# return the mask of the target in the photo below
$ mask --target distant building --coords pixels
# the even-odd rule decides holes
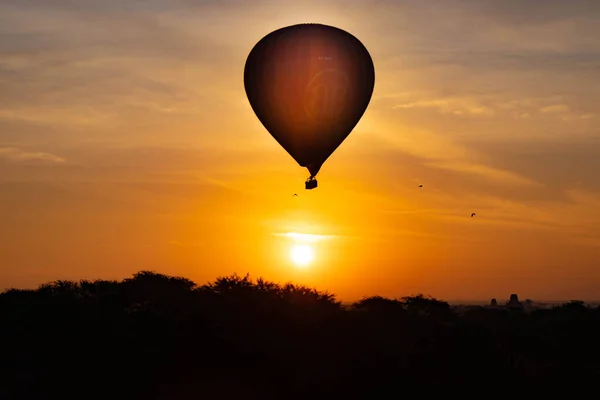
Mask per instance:
[[[511,294],[510,296],[510,300],[507,302],[506,307],[508,308],[517,309],[521,309],[522,307],[522,305],[518,298],[517,294]]]
[[[492,298],[490,303],[490,307],[494,307],[495,308],[498,306],[497,301],[495,298]]]

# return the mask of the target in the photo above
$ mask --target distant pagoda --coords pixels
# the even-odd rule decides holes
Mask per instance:
[[[506,305],[508,309],[509,308],[516,309],[521,309],[522,307],[522,305],[518,298],[517,294],[512,294],[511,293],[510,298]]]

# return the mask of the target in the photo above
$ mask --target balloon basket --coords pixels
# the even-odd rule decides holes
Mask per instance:
[[[305,188],[306,190],[310,190],[316,188],[317,188],[318,184],[317,180],[313,178],[309,178],[305,183]]]

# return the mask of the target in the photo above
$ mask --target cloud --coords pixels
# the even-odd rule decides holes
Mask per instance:
[[[584,251],[586,247],[591,251],[600,245],[600,194],[577,190],[567,190],[564,195],[571,196],[571,201],[542,201],[526,203],[509,200],[502,197],[467,193],[440,196],[437,202],[427,200],[427,206],[422,208],[411,207],[394,209],[389,207],[382,212],[392,217],[396,214],[402,215],[401,220],[405,222],[414,218],[422,225],[432,227],[421,232],[431,231],[435,236],[436,230],[447,233],[450,240],[465,239],[490,244],[490,238],[504,237],[506,241],[515,236],[530,237],[533,242],[540,238],[557,243],[564,249],[575,247],[575,251]],[[470,218],[471,212],[476,212],[476,217]]]
[[[486,238],[482,237],[464,236],[454,233],[445,234],[428,232],[423,230],[417,231],[418,230],[397,229],[384,230],[386,231],[380,230],[379,232],[382,236],[381,240],[389,240],[396,241],[398,236],[426,239],[441,241],[449,241],[480,242],[484,242]],[[420,214],[420,211],[397,211],[389,210],[384,213],[391,214]],[[440,210],[433,211],[434,216],[446,215],[444,218],[448,219],[450,217]],[[432,210],[427,211],[432,213]]]
[[[287,237],[297,242],[313,243],[332,239],[338,237],[333,235],[325,235],[307,234],[292,232],[286,233],[274,233],[275,236]]]
[[[564,104],[560,104],[556,105],[552,105],[541,108],[540,111],[542,113],[547,114],[566,113],[570,111],[570,107]]]
[[[457,116],[467,115],[478,116],[492,116],[495,112],[492,108],[482,104],[476,98],[439,98],[437,99],[429,99],[397,104],[392,107],[395,109],[432,108],[436,109],[443,114],[449,114]]]
[[[512,185],[535,186],[539,186],[539,183],[513,172],[491,167],[486,165],[458,161],[460,162],[443,162],[439,163],[431,162],[426,163],[426,165],[433,167],[452,170],[457,172],[461,172],[469,174],[483,177],[492,181]]]
[[[580,105],[575,107],[580,102],[577,98],[566,99],[562,96],[530,97],[515,99],[518,95],[514,93],[486,93],[455,96],[447,96],[442,93],[430,92],[407,92],[402,93],[383,95],[378,96],[377,100],[396,99],[401,99],[401,101],[391,106],[392,109],[406,111],[435,110],[443,116],[460,117],[494,117],[498,119],[509,117],[515,118],[544,117],[555,117],[565,120],[584,119],[591,118],[592,114],[588,108]],[[568,105],[565,101],[572,103],[572,105]]]
[[[0,147],[0,159],[3,159],[14,162],[19,162],[38,161],[54,163],[64,163],[67,161],[65,159],[56,155],[44,152],[39,152],[25,151],[19,148],[13,147]]]
[[[512,171],[496,168],[487,164],[487,157],[447,136],[425,130],[414,130],[409,127],[403,129],[394,128],[392,123],[378,123],[373,132],[388,145],[396,149],[407,153],[421,160],[424,165],[440,169],[445,169],[474,176],[482,177],[494,182],[508,185],[529,186],[535,186],[540,185],[533,180]],[[397,130],[411,130],[401,134],[397,134]]]
[[[600,194],[578,189],[566,189],[563,196],[569,200],[563,201],[540,201],[525,203],[511,200],[498,196],[464,193],[457,195],[442,195],[435,206],[422,209],[413,208],[407,209],[388,209],[383,212],[390,214],[417,214],[421,217],[484,227],[533,230],[542,230],[559,236],[565,241],[573,244],[595,246],[600,243]],[[471,210],[478,215],[474,218],[470,218]],[[472,205],[468,209],[464,204]]]

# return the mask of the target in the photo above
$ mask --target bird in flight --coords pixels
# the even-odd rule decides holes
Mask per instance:
[[[420,183],[419,188],[422,188],[424,186],[421,184]]]
[[[473,213],[472,212],[471,217],[473,217],[477,214]]]
[[[294,196],[292,197],[296,196],[297,198],[297,194],[296,193],[292,195]]]

